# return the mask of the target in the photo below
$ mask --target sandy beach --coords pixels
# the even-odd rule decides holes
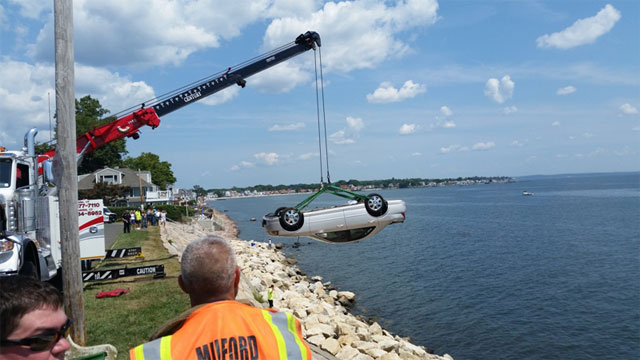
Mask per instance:
[[[355,293],[327,288],[319,276],[307,277],[295,265],[295,259],[286,258],[282,252],[264,243],[255,243],[239,239],[236,224],[223,213],[215,212],[215,225],[209,220],[194,221],[190,224],[168,223],[161,231],[162,240],[169,253],[181,256],[182,252],[191,241],[208,234],[215,234],[224,238],[232,244],[236,251],[238,263],[243,272],[237,300],[261,308],[266,307],[266,291],[273,283],[275,287],[274,298],[274,308],[294,314],[301,322],[306,340],[311,346],[314,359],[356,359],[360,360],[377,359],[383,360],[404,359],[453,359],[447,353],[442,356],[427,353],[424,347],[414,345],[407,339],[392,334],[377,323],[364,320],[353,315],[348,311],[349,305],[358,298]],[[255,299],[264,299],[263,303]]]

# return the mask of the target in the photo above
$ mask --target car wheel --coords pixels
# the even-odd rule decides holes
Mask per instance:
[[[280,213],[284,210],[288,208],[285,207],[280,207],[276,209],[274,213],[276,216],[280,216]]]
[[[295,231],[301,228],[304,222],[304,218],[303,214],[294,208],[286,208],[280,212],[279,217],[279,221],[282,228],[288,231]]]
[[[381,195],[374,193],[368,195],[368,200],[365,201],[365,206],[366,210],[371,216],[378,217],[386,213],[388,208],[387,200],[386,202]]]

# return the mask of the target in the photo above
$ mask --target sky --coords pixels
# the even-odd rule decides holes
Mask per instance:
[[[113,114],[218,72],[293,41],[296,36],[309,30],[319,32],[323,44],[317,52],[309,51],[247,79],[246,88],[234,86],[162,117],[158,129],[142,128],[140,140],[126,140],[130,157],[148,151],[171,163],[178,188],[217,188],[271,184],[316,183],[327,178],[326,150],[330,180],[405,178],[441,178],[473,176],[507,176],[640,170],[640,2],[633,0],[611,1],[569,0],[560,1],[422,0],[384,1],[252,0],[202,0],[180,1],[158,0],[73,0],[76,98],[91,95]],[[29,127],[39,128],[38,141],[50,140],[50,114],[55,113],[55,70],[53,0],[0,0],[0,144],[10,149],[19,148]],[[321,131],[319,139],[314,58],[322,61],[325,116],[320,116]],[[323,124],[326,119],[326,149]]]

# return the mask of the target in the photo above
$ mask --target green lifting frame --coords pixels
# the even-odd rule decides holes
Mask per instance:
[[[294,207],[299,213],[315,199],[319,196],[324,193],[330,193],[334,195],[349,199],[349,200],[364,201],[368,200],[370,198],[364,195],[358,194],[331,184],[325,184],[321,183],[321,187],[319,191],[313,194],[305,199]]]

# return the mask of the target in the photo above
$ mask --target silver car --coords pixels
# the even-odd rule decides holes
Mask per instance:
[[[279,208],[275,212],[267,214],[263,218],[262,225],[270,236],[295,237],[302,236],[328,243],[347,243],[366,239],[378,233],[388,225],[404,222],[406,207],[405,202],[401,200],[391,200],[387,201],[377,194],[371,194],[369,200],[360,202],[352,201],[348,204],[299,212],[294,208]]]

